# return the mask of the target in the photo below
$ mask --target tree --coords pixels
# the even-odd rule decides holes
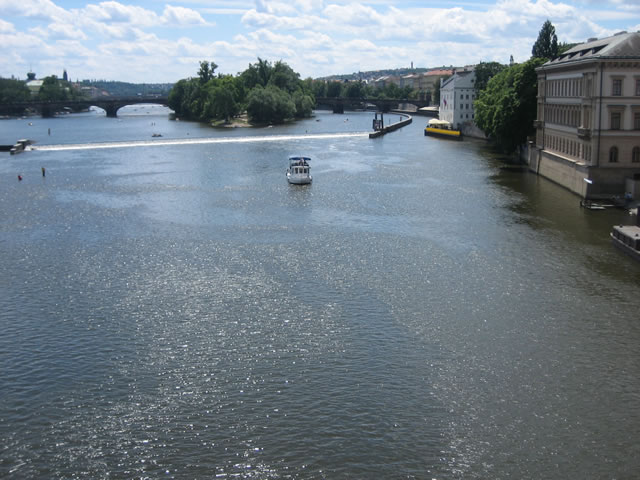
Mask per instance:
[[[365,84],[361,81],[351,81],[353,82],[348,82],[345,86],[344,92],[344,96],[348,98],[356,98],[356,99],[364,97]]]
[[[329,97],[338,97],[341,95],[342,83],[337,81],[332,81],[327,84],[326,92],[326,96]]]
[[[490,79],[486,88],[482,91],[474,104],[475,112],[475,122],[495,143],[504,153],[511,153],[520,145],[526,142],[527,136],[533,132],[533,122],[536,117],[537,93],[537,76],[535,69],[544,63],[545,59],[533,58],[522,64],[516,64],[503,70]]]
[[[486,88],[487,84],[492,77],[503,70],[508,67],[497,62],[481,62],[474,68],[475,74],[475,90],[477,95]]]
[[[299,74],[295,72],[286,63],[279,61],[274,64],[269,77],[268,84],[271,84],[291,94],[295,92],[300,86],[300,81]]]
[[[0,103],[2,104],[18,102],[27,102],[32,98],[29,90],[24,81],[13,79],[0,78]]]
[[[314,98],[311,95],[305,94],[302,90],[298,90],[293,94],[292,99],[295,105],[295,117],[298,118],[310,117],[312,113],[315,102]]]
[[[556,58],[558,55],[558,46],[557,37],[555,33],[555,28],[548,19],[546,20],[541,29],[537,40],[533,46],[532,51],[532,56],[535,58],[541,58],[549,60]]]
[[[31,100],[31,94],[25,82],[21,80],[0,78],[0,104],[5,104],[21,102],[27,102]],[[15,114],[22,114],[24,110],[22,107],[9,107],[5,106],[3,109],[8,113]]]
[[[43,83],[38,93],[38,99],[44,101],[52,101],[67,100],[69,95],[67,90],[62,86],[60,81],[58,80],[57,76],[54,75],[43,78]]]
[[[214,77],[214,73],[218,65],[213,62],[201,61],[200,63],[199,61],[200,67],[198,74],[200,81],[200,83],[205,84]]]
[[[206,86],[206,99],[203,111],[203,120],[217,119],[221,120],[223,119],[228,122],[232,117],[238,114],[240,109],[238,104],[239,96],[239,92],[237,86],[237,81],[230,75],[226,75],[210,80]]]
[[[250,64],[246,70],[235,77],[231,75],[214,75],[217,64],[201,61],[197,78],[182,79],[176,83],[169,94],[168,104],[178,115],[184,118],[201,121],[222,120],[228,121],[246,108],[250,121],[260,123],[279,123],[290,119],[310,116],[315,105],[312,79],[300,80],[299,75],[286,64],[280,60],[273,65],[269,62],[258,58],[257,64]]]
[[[269,85],[265,87],[258,85],[249,92],[248,99],[247,113],[252,121],[258,123],[281,123],[294,117],[296,110],[295,104],[287,93],[273,85]]]
[[[324,80],[311,80],[311,90],[312,94],[316,97],[327,97],[327,82]]]

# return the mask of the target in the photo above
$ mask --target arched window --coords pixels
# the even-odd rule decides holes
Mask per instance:
[[[614,146],[610,148],[609,155],[609,162],[612,163],[617,163],[618,161],[618,148]]]
[[[637,146],[632,149],[632,163],[640,163],[640,147]]]

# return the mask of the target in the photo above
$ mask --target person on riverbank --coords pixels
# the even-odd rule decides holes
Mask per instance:
[[[42,176],[45,177],[46,172],[45,167],[41,167]]]

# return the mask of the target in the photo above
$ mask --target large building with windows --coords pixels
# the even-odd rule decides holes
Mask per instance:
[[[585,198],[598,198],[629,195],[640,200],[640,33],[622,32],[611,37],[590,40],[569,50],[538,68],[538,92],[536,136],[529,153],[529,164],[531,169]]]
[[[476,126],[475,119],[474,102],[476,98],[475,79],[475,66],[466,66],[466,67],[455,69],[452,76],[441,80],[440,91],[439,119],[447,121],[455,128],[460,130],[464,136],[480,138],[486,138],[485,133]]]
[[[470,125],[474,123],[474,109],[473,105],[475,98],[475,74],[474,67],[470,66],[455,70],[452,76],[441,81],[440,92],[439,119],[447,121],[456,129],[462,129],[466,125]]]

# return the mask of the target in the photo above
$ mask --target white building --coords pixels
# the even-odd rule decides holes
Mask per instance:
[[[630,194],[640,199],[640,33],[622,33],[602,39],[592,39],[569,50],[538,68],[538,103],[535,145],[530,149],[529,164],[531,169],[585,198],[594,198]]]
[[[474,119],[474,110],[473,103],[476,97],[475,84],[475,76],[474,67],[470,66],[462,69],[455,70],[452,76],[447,79],[441,81],[440,94],[439,119],[450,122],[454,128],[463,130],[475,126]]]

